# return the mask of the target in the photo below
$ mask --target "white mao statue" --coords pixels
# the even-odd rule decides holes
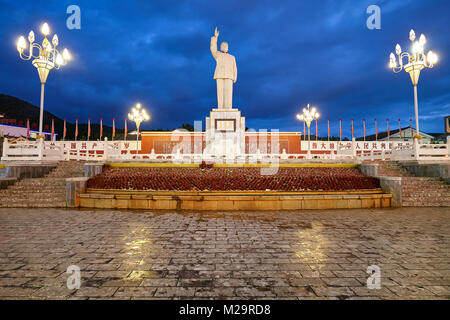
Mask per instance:
[[[219,33],[216,26],[215,31],[215,35],[211,37],[210,49],[212,54],[216,61],[216,67],[214,77],[217,83],[217,87],[218,109],[232,109],[232,101],[233,83],[235,83],[237,79],[237,68],[235,58],[234,56],[228,53],[228,42],[222,42],[220,46],[220,51],[217,50],[217,44]]]

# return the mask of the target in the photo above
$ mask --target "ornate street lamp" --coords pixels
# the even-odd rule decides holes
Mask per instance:
[[[306,123],[308,130],[308,142],[307,159],[311,159],[310,148],[310,127],[311,123],[313,120],[317,120],[320,116],[315,107],[312,107],[310,110],[310,106],[308,103],[307,108],[303,108],[302,112],[304,113],[300,114],[297,114],[297,119]]]
[[[70,57],[69,51],[65,48],[61,54],[56,48],[59,43],[58,36],[55,34],[52,39],[52,43],[50,43],[47,37],[50,33],[49,25],[45,23],[41,26],[41,31],[44,36],[44,39],[41,45],[35,42],[35,36],[33,31],[30,31],[28,36],[29,46],[29,51],[25,54],[25,50],[27,47],[27,43],[24,37],[20,36],[17,42],[17,49],[22,60],[29,60],[33,59],[32,62],[33,66],[37,68],[41,83],[40,115],[39,122],[39,138],[43,138],[42,134],[43,120],[44,96],[44,87],[50,70],[54,69],[58,69],[62,66],[66,65]],[[34,53],[34,49],[37,49],[37,54]]]
[[[399,44],[396,45],[395,51],[399,59],[397,59],[393,52],[390,55],[390,61],[389,66],[393,71],[394,73],[398,73],[404,70],[409,73],[414,89],[415,120],[416,124],[416,132],[415,139],[421,139],[419,127],[418,109],[417,86],[421,70],[425,68],[432,68],[437,63],[438,59],[437,55],[430,50],[425,56],[424,51],[424,46],[426,42],[425,36],[422,33],[418,41],[415,41],[416,37],[414,30],[410,30],[409,38],[412,43],[412,53],[407,52],[403,52]],[[402,64],[405,57],[407,60],[407,64]]]
[[[137,132],[137,136],[136,143],[137,141],[136,150],[136,159],[137,157],[138,151],[138,147],[139,129],[141,122],[150,120],[150,116],[147,114],[146,110],[142,108],[140,103],[137,103],[137,104],[131,111],[128,115],[128,119],[135,122],[136,124]]]

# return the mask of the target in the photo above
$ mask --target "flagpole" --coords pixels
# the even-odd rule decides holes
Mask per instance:
[[[317,119],[315,119],[316,133],[316,141],[318,141],[318,126]]]
[[[378,136],[377,121],[375,117],[374,121],[375,119],[375,128],[376,142],[378,138]]]
[[[52,122],[51,135],[51,141],[53,141],[54,137],[54,118],[52,118]]]
[[[303,140],[306,140],[306,125],[304,121],[304,135]]]
[[[88,117],[88,132],[87,141],[89,141],[91,130],[90,132],[91,129],[90,124],[90,120]]]
[[[327,118],[328,132],[328,141],[330,141],[330,127],[329,120],[331,119]]]
[[[366,140],[366,132],[365,119],[363,119],[363,129],[364,143]]]
[[[78,131],[78,117],[76,120],[75,135],[75,141],[77,141]]]
[[[352,117],[351,121],[351,125],[352,139],[353,141],[354,135],[354,129],[353,120],[354,120]]]
[[[100,118],[100,140],[102,140],[103,136],[103,118]]]
[[[126,142],[127,139],[127,118],[125,118],[125,123],[124,134],[124,138]]]
[[[387,120],[387,128],[388,142],[390,140],[390,136],[389,123],[389,119],[385,119]]]
[[[113,124],[112,135],[112,141],[114,141],[115,131],[115,118],[111,119],[113,120]]]

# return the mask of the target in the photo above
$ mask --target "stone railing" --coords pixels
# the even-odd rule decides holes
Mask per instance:
[[[413,146],[410,148],[405,148],[397,147],[392,150],[392,160],[401,161],[415,160],[420,161],[449,161],[450,139],[448,139],[446,144],[423,144],[418,142],[418,140],[414,140]]]
[[[414,144],[403,141],[374,141],[370,142],[356,141],[317,141],[311,143],[311,153],[308,160],[307,152],[302,143],[302,151],[295,154],[287,154],[284,149],[279,153],[261,153],[258,149],[254,153],[230,156],[216,156],[204,153],[194,153],[184,154],[179,150],[171,154],[158,154],[153,151],[147,154],[140,153],[136,154],[136,141],[25,141],[10,143],[5,139],[1,160],[26,160],[36,160],[57,161],[61,160],[106,161],[168,161],[178,163],[199,163],[203,160],[218,163],[251,163],[262,162],[273,163],[279,161],[321,161],[325,160],[336,161],[353,161],[357,162],[381,160],[433,160],[448,161],[450,144],[419,144],[416,140]]]

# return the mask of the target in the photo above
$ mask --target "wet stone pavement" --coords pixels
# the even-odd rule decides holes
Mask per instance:
[[[237,299],[450,299],[450,213],[448,208],[404,208],[399,209],[345,210],[278,212],[168,212],[164,213],[109,211],[86,211],[55,209],[0,209],[0,299]],[[370,264],[381,268],[381,289],[368,289],[366,283],[369,275],[365,272]],[[81,289],[68,289],[66,284],[69,274],[65,272],[70,265],[77,265],[81,271]]]

